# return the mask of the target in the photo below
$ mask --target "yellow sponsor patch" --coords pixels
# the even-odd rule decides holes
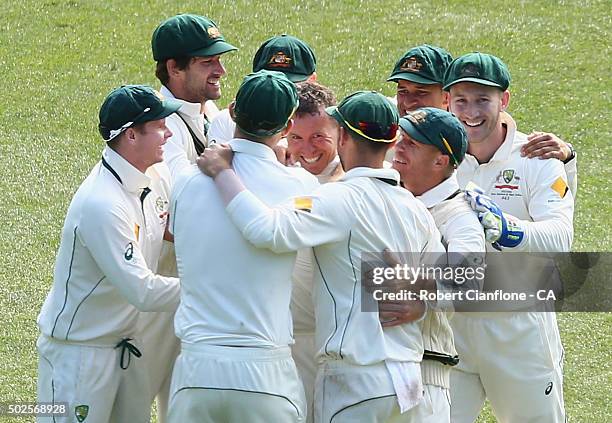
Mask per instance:
[[[137,241],[139,238],[139,232],[140,228],[138,224],[135,224],[134,227],[134,231],[136,239]]]
[[[301,210],[309,212],[312,210],[312,198],[310,197],[296,197],[294,200],[294,208],[298,210]]]
[[[551,186],[551,187],[554,191],[558,193],[561,198],[564,198],[567,193],[568,189],[569,189],[567,184],[562,177],[558,177],[555,181]]]

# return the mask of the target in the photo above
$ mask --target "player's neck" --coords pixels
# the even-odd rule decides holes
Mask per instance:
[[[488,163],[504,142],[507,131],[507,126],[500,121],[494,131],[485,139],[477,143],[468,143],[468,153],[475,157],[480,164]]]

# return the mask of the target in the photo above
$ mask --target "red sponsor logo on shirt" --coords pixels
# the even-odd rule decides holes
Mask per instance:
[[[517,185],[495,185],[494,187],[497,189],[506,189],[515,190],[519,188],[519,186]]]

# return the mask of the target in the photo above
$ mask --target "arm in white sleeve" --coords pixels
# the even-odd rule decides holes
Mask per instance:
[[[76,233],[89,251],[109,282],[113,284],[126,299],[130,303],[141,311],[174,311],[179,303],[179,282],[177,278],[167,277],[154,274],[147,266],[134,233],[133,225],[125,211],[119,208],[107,209],[99,207],[91,207],[83,210],[84,216]]]
[[[525,232],[524,239],[514,250],[518,251],[541,252],[563,252],[570,251],[573,238],[573,224],[574,198],[567,182],[567,177],[562,163],[557,160],[538,161],[541,164],[531,177],[534,182],[530,186],[528,208],[532,221],[520,221]]]
[[[574,198],[575,199],[577,195],[578,184],[577,165],[577,157],[578,153],[577,152],[574,158],[564,165],[565,171],[567,175],[568,180],[568,184]]]
[[[354,214],[347,205],[342,194],[342,189],[328,185],[324,185],[311,196],[293,199],[284,205],[273,208],[267,206],[248,190],[244,190],[234,197],[227,207],[228,214],[235,225],[251,243],[258,247],[267,248],[278,253],[293,251],[303,248],[311,247],[341,240],[347,237],[354,218]],[[307,212],[303,206],[304,202],[312,204]]]

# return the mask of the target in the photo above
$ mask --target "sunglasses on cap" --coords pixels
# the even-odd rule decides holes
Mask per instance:
[[[399,125],[395,123],[390,125],[389,128],[383,128],[378,122],[366,122],[360,121],[358,124],[359,128],[354,127],[347,121],[338,108],[335,108],[338,114],[349,128],[361,136],[369,140],[377,142],[384,142],[386,143],[395,141],[398,136]]]
[[[119,128],[118,129],[110,130],[109,138],[104,140],[106,142],[110,141],[130,127],[134,124],[134,122],[141,118],[152,109],[148,107],[141,112],[132,119],[131,121],[127,122]],[[100,125],[101,128],[105,128],[106,129],[104,126]]]

